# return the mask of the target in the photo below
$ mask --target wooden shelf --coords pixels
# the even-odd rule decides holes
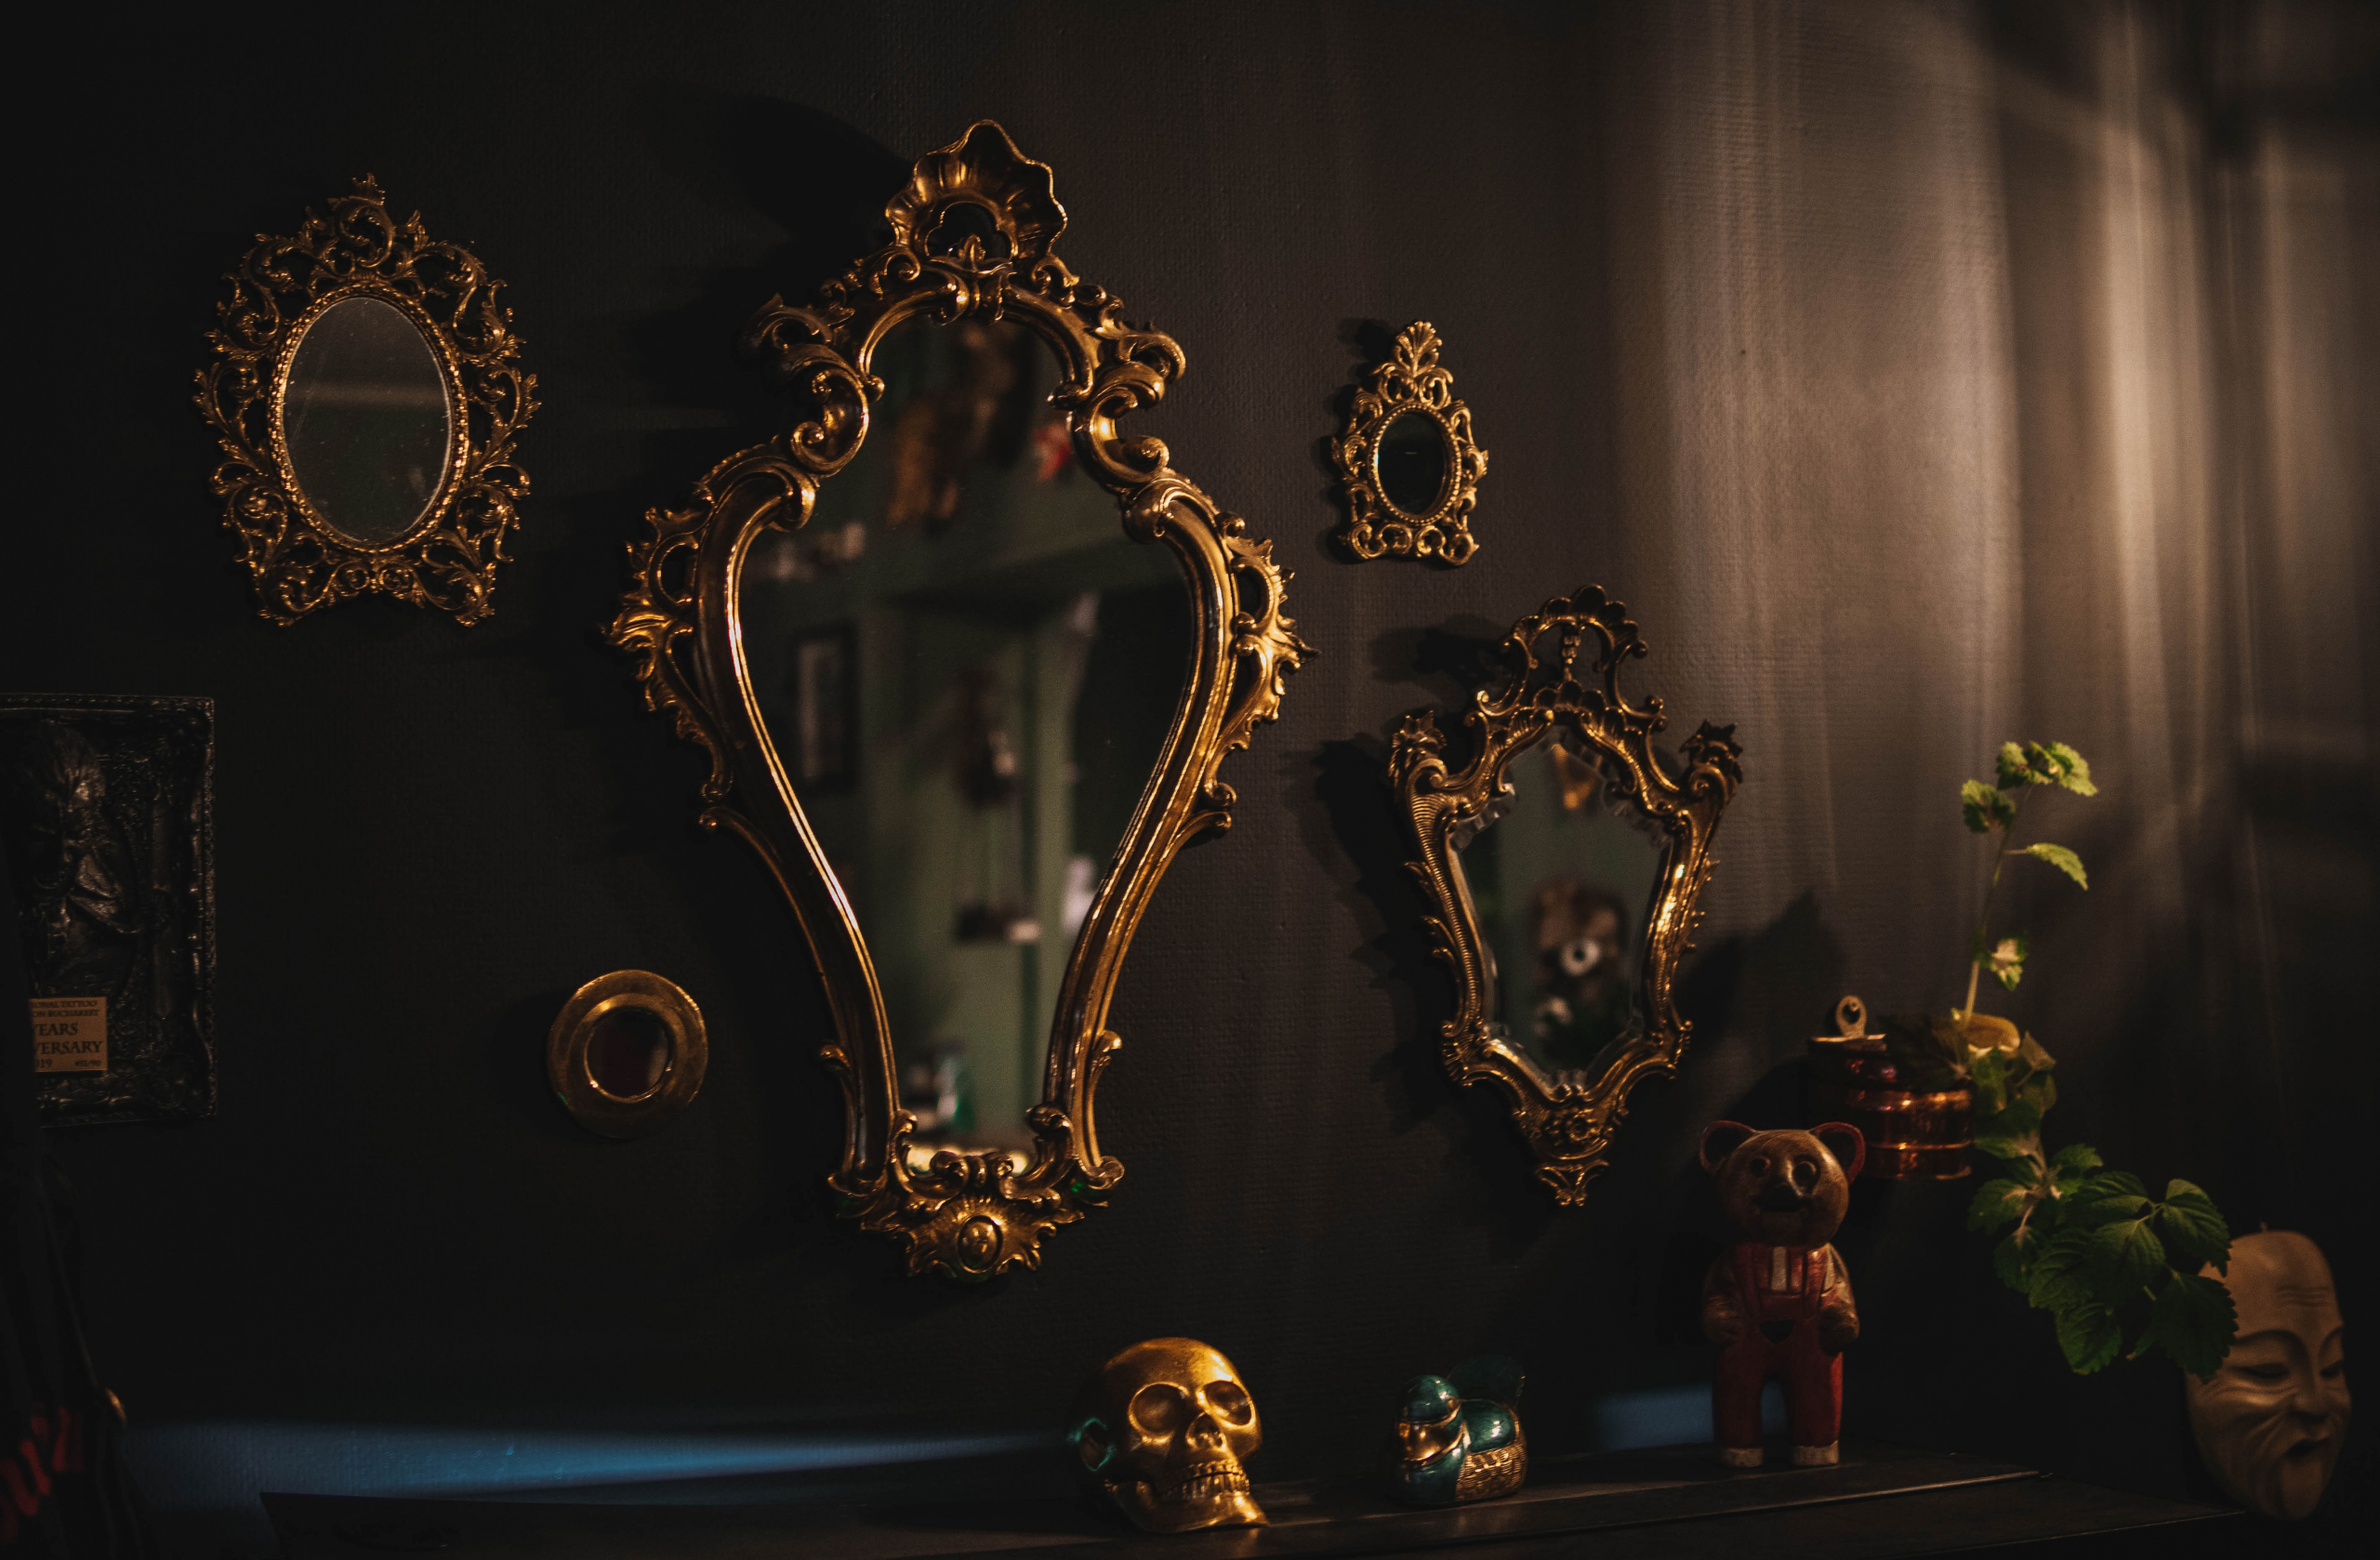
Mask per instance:
[[[1313,1482],[1257,1486],[1270,1526],[1162,1537],[1137,1534],[1083,1502],[1051,1500],[830,1503],[645,1504],[606,1501],[427,1501],[268,1494],[263,1499],[291,1560],[356,1560],[370,1553],[429,1553],[483,1560],[515,1556],[580,1560],[903,1560],[929,1555],[950,1560],[1300,1560],[1406,1553],[1461,1545],[1478,1558],[1577,1551],[1603,1557],[1727,1555],[1855,1557],[1944,1553],[2137,1530],[2162,1553],[2187,1553],[2238,1514],[2048,1478],[2023,1467],[1884,1446],[1851,1446],[1838,1467],[1720,1470],[1702,1446],[1539,1461],[1527,1487],[1503,1500],[1435,1512],[1402,1508],[1365,1486]]]

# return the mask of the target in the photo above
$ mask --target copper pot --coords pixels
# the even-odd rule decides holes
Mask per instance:
[[[1866,1011],[1858,997],[1847,997],[1837,1007],[1837,1020],[1844,1032],[1833,1037],[1813,1037],[1808,1043],[1812,1106],[1817,1117],[1844,1120],[1858,1129],[1868,1144],[1862,1176],[1878,1179],[1959,1179],[1970,1174],[1967,1153],[1972,1142],[1973,1091],[1946,1066],[1917,1064],[1893,1055],[1883,1038],[1865,1034]]]

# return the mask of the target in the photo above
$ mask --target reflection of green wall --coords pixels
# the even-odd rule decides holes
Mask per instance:
[[[745,591],[746,647],[764,713],[778,733],[791,732],[792,643],[802,631],[853,624],[859,684],[858,767],[850,788],[804,791],[803,806],[853,899],[882,985],[897,1050],[906,1056],[954,1043],[965,1049],[979,1141],[1024,1143],[1024,1110],[1041,1096],[1046,1046],[1071,941],[1062,921],[1067,857],[1081,853],[1104,873],[1150,770],[1175,707],[1187,645],[1187,602],[1169,553],[1123,537],[1114,499],[1077,469],[1040,483],[1028,455],[1009,468],[977,467],[958,519],[938,535],[887,532],[879,523],[900,400],[936,373],[936,355],[902,336],[892,340],[877,364],[889,387],[859,456],[822,487],[811,531],[866,525],[868,547],[857,562],[807,581],[772,583],[759,555]],[[1012,734],[1022,766],[1018,806],[980,813],[961,794],[959,673],[973,666],[992,674],[991,714]],[[1043,927],[1037,945],[961,942],[956,934],[959,906],[987,833],[1014,829],[1015,887]],[[1094,639],[1087,645],[1073,613],[1084,593],[1098,595]],[[1042,390],[1055,378],[1044,359]]]
[[[1149,667],[1180,668],[1193,629],[1189,604],[1178,585],[1170,584],[1103,595],[1098,606],[1096,650],[1085,668],[1081,700],[1071,723],[1078,780],[1074,794],[1073,834],[1088,847],[1104,841],[1109,850],[1120,842],[1176,709],[1176,700],[1149,698]],[[1103,874],[1109,864],[1105,855],[1094,853],[1095,866]]]
[[[1529,900],[1536,886],[1551,877],[1576,876],[1613,892],[1629,907],[1628,955],[1632,972],[1640,967],[1644,926],[1662,865],[1660,836],[1610,812],[1600,797],[1576,812],[1563,807],[1559,777],[1547,747],[1541,744],[1514,760],[1508,773],[1515,791],[1507,815],[1475,838],[1462,857],[1487,942],[1499,965],[1499,1012],[1517,1043],[1529,1043],[1537,954],[1527,924]]]

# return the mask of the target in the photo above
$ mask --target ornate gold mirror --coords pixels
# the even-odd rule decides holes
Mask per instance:
[[[1441,1028],[1441,1054],[1454,1082],[1500,1090],[1559,1203],[1577,1205],[1606,1161],[1633,1087],[1647,1075],[1672,1076],[1689,1036],[1671,991],[1698,916],[1696,901],[1712,870],[1711,839],[1742,774],[1732,727],[1699,726],[1673,757],[1653,742],[1666,723],[1659,698],[1631,706],[1617,686],[1620,664],[1646,654],[1636,623],[1591,585],[1518,621],[1496,649],[1506,673],[1442,730],[1433,710],[1408,717],[1393,740],[1388,774],[1413,830],[1414,867],[1431,906],[1429,931],[1454,980],[1456,1012]]]
[[[1452,375],[1438,363],[1441,340],[1429,322],[1416,322],[1395,336],[1390,360],[1375,367],[1354,395],[1348,425],[1329,445],[1348,503],[1347,520],[1336,538],[1359,559],[1397,557],[1435,558],[1453,566],[1466,562],[1477,549],[1469,525],[1488,456],[1473,439],[1469,409],[1452,394]]]
[[[1092,1095],[1120,1040],[1104,1024],[1120,966],[1157,882],[1187,839],[1228,825],[1234,795],[1216,776],[1223,758],[1276,713],[1284,677],[1307,653],[1281,608],[1285,580],[1263,544],[1174,469],[1160,441],[1121,437],[1116,419],[1159,398],[1184,363],[1171,338],[1122,323],[1118,301],[1071,273],[1051,250],[1065,223],[1050,176],[987,121],[923,160],[886,207],[894,242],[826,284],[814,307],[765,306],[747,337],[804,407],[792,431],[724,460],[629,549],[634,580],[609,637],[634,655],[647,702],[711,757],[701,818],[755,848],[789,899],[829,998],[836,1032],[820,1052],[846,1091],[847,1142],[834,1182],[847,1214],[905,1244],[909,1269],[972,1280],[1038,1263],[1045,1234],[1104,1199],[1124,1170],[1098,1144]]]
[[[491,613],[494,576],[529,482],[512,460],[512,442],[536,407],[535,377],[517,367],[519,343],[496,283],[466,248],[429,239],[417,215],[397,223],[368,176],[291,237],[262,236],[228,280],[233,288],[208,337],[218,360],[197,374],[197,403],[216,430],[224,458],[211,480],[269,619],[284,624],[349,597],[376,592],[449,613],[468,626]]]

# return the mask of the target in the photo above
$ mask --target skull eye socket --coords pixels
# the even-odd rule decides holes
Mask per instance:
[[[1203,1391],[1204,1399],[1210,1412],[1223,1421],[1236,1426],[1245,1426],[1254,1418],[1253,1405],[1248,1394],[1235,1382],[1223,1380],[1209,1383]]]
[[[1095,1418],[1087,1420],[1078,1428],[1075,1438],[1078,1452],[1086,1468],[1097,1472],[1105,1462],[1112,1447],[1112,1440],[1104,1423]]]
[[[1770,1162],[1765,1156],[1755,1156],[1749,1162],[1749,1170],[1755,1175],[1765,1175],[1770,1168]]]
[[[1189,1417],[1189,1399],[1180,1388],[1170,1383],[1151,1383],[1135,1394],[1127,1409],[1133,1426],[1145,1435],[1159,1436],[1170,1434],[1180,1428]]]
[[[1805,1157],[1796,1159],[1792,1166],[1792,1180],[1797,1187],[1806,1192],[1815,1186],[1818,1178],[1818,1167],[1814,1160]]]

